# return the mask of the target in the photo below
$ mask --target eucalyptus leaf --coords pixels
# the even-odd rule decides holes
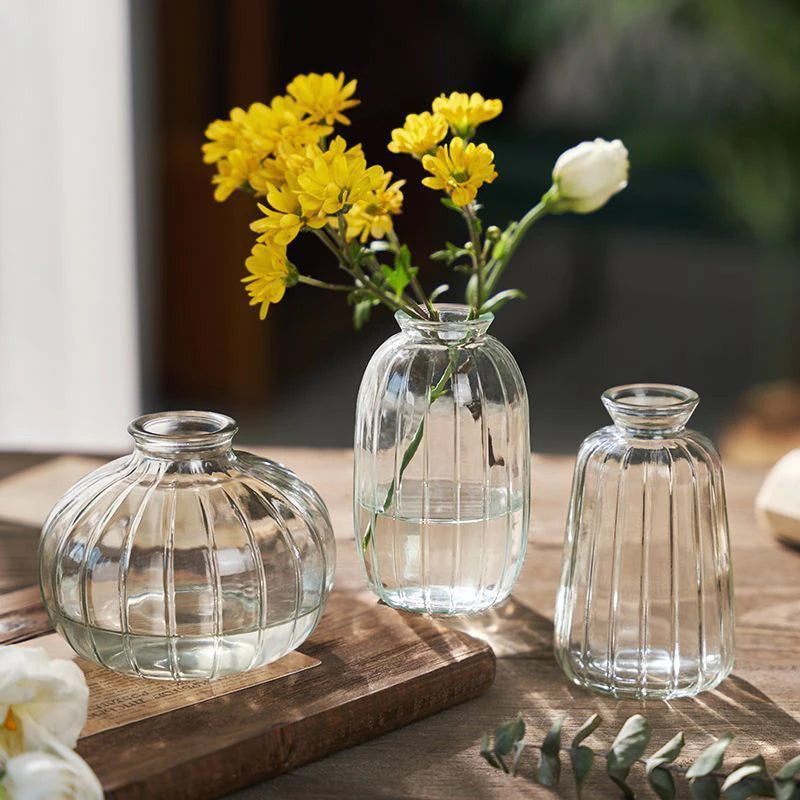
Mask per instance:
[[[518,770],[521,757],[525,747],[525,742],[521,739],[515,743],[512,752],[511,774],[515,776]]]
[[[642,756],[650,738],[651,732],[649,722],[642,716],[638,714],[631,717],[624,723],[606,756],[606,770],[608,775],[628,798],[634,798],[633,790],[628,786],[626,780],[631,766]]]
[[[800,794],[800,787],[793,778],[786,780],[775,779],[773,784],[776,800],[795,800]]]
[[[602,717],[598,714],[594,714],[584,722],[572,739],[572,747],[577,747],[602,724]]]
[[[560,760],[558,755],[552,756],[541,751],[539,765],[536,775],[536,781],[542,785],[549,787],[553,787],[559,784],[561,767]]]
[[[720,796],[719,784],[716,778],[711,775],[704,775],[693,779],[690,783],[690,795],[693,800],[719,800]]]
[[[496,769],[504,769],[504,767],[489,748],[489,739],[488,734],[484,734],[481,743],[480,754],[490,765]]]
[[[573,745],[569,750],[576,790],[576,794],[580,798],[584,782],[591,770],[594,760],[594,752],[588,747],[579,745],[575,746],[573,741]]]
[[[774,790],[766,772],[765,760],[759,755],[740,763],[727,777],[723,783],[722,790],[728,800],[743,800],[752,796],[774,796]]]
[[[683,732],[679,732],[661,748],[646,761],[646,770],[648,774],[653,770],[665,764],[673,763],[680,753],[685,743]]]
[[[647,771],[647,776],[651,787],[661,800],[674,800],[675,796],[675,786],[674,779],[670,771],[666,768],[657,766]]]
[[[641,715],[635,714],[626,721],[612,744],[611,749],[607,755],[607,768],[609,775],[620,776],[624,779],[633,763],[641,758],[649,741],[651,733],[650,723]]]
[[[723,763],[724,755],[733,738],[732,734],[726,733],[714,742],[701,753],[687,771],[686,776],[688,779],[706,776],[718,769]]]
[[[800,774],[800,755],[798,755],[782,766],[775,775],[775,778],[779,780],[789,780]]]
[[[561,747],[561,730],[564,718],[563,714],[555,720],[545,737],[541,748],[543,752],[549,755],[558,755]]]
[[[495,731],[494,748],[494,752],[504,756],[510,753],[517,742],[523,739],[525,732],[525,723],[520,715],[515,720],[506,722],[498,725]]]
[[[559,754],[561,746],[561,728],[564,717],[562,716],[557,718],[549,730],[541,746],[541,755],[536,777],[537,782],[543,785],[552,787],[559,783],[561,767]]]

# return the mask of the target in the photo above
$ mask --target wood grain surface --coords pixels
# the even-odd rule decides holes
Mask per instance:
[[[229,796],[238,800],[310,798],[442,798],[552,798],[555,794],[524,779],[535,769],[531,755],[524,762],[523,777],[514,781],[490,768],[477,754],[480,736],[499,721],[523,712],[531,739],[540,741],[555,716],[566,713],[565,734],[569,736],[590,713],[599,712],[606,722],[590,740],[597,749],[608,746],[620,724],[632,713],[644,713],[654,726],[652,749],[664,743],[678,730],[686,731],[687,745],[681,763],[687,763],[716,736],[730,730],[735,736],[726,764],[760,751],[774,767],[800,750],[800,553],[780,545],[757,527],[752,504],[765,472],[757,468],[726,468],[737,609],[737,647],[735,673],[717,689],[696,698],[664,702],[615,701],[568,684],[552,656],[552,619],[573,460],[567,457],[533,457],[533,522],[527,558],[513,600],[483,617],[454,621],[453,626],[490,641],[497,655],[497,673],[493,688],[478,698]],[[363,607],[374,607],[374,601],[364,592],[352,538],[351,503],[351,452],[342,450],[274,449],[262,452],[287,464],[318,488],[330,508],[339,544],[336,594],[356,593]],[[616,797],[597,768],[584,789],[584,797],[592,800]],[[565,767],[559,797],[573,798],[569,767]],[[184,729],[190,746],[203,735],[192,731],[189,719]],[[347,622],[327,635],[349,635]],[[226,716],[220,717],[217,735],[225,737]],[[8,456],[0,459],[0,471],[9,469]],[[632,783],[641,788],[640,776],[633,772]],[[182,749],[182,737],[169,746]]]

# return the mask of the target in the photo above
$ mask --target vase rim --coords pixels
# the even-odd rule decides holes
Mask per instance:
[[[602,395],[602,402],[616,424],[626,429],[667,433],[677,433],[683,428],[699,403],[699,396],[694,390],[680,385],[657,383],[631,383],[608,388]]]
[[[128,431],[138,446],[145,450],[153,452],[173,452],[215,449],[229,445],[238,430],[238,425],[234,419],[222,413],[196,410],[177,410],[151,413],[137,417],[129,424]]]
[[[412,316],[403,310],[396,311],[395,318],[402,330],[410,330],[426,334],[431,334],[441,338],[443,334],[457,334],[461,336],[471,334],[472,338],[482,335],[494,320],[494,315],[490,312],[486,312],[473,319],[469,319],[470,307],[464,304],[446,303],[439,303],[432,305],[439,315],[440,320],[422,319]]]

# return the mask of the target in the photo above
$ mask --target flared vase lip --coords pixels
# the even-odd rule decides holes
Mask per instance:
[[[395,318],[403,331],[411,331],[422,335],[441,339],[460,338],[464,337],[475,338],[484,334],[494,320],[494,315],[490,312],[486,312],[475,318],[469,318],[471,308],[465,304],[445,303],[432,304],[439,316],[438,320],[417,318],[402,310],[396,311]]]
[[[619,385],[605,390],[601,396],[606,407],[610,405],[630,413],[638,413],[645,415],[668,416],[695,408],[699,402],[699,396],[694,390],[680,385],[661,383],[633,383]]]
[[[177,410],[150,413],[135,418],[128,427],[128,431],[138,446],[147,451],[162,453],[174,453],[184,451],[210,450],[228,446],[238,430],[238,425],[234,419],[222,413],[196,410]]]
[[[699,396],[694,390],[680,385],[661,383],[631,383],[612,387],[603,392],[602,401],[615,423],[622,428],[641,432],[662,433],[676,433],[683,429],[699,402]]]

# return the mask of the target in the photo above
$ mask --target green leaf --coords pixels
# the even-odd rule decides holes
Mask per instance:
[[[642,756],[650,738],[651,732],[650,723],[642,716],[637,714],[632,716],[626,721],[615,739],[607,756],[608,769],[615,772],[628,771],[632,765]]]
[[[716,770],[722,765],[725,752],[733,738],[732,734],[726,733],[714,742],[700,754],[687,771],[686,776],[689,779],[708,775]]]
[[[589,774],[594,761],[594,753],[589,747],[583,746],[576,746],[573,741],[573,746],[569,749],[570,756],[576,788],[576,793],[579,798],[581,797],[582,788],[586,778]]]
[[[505,772],[507,771],[504,764],[496,758],[493,752],[489,748],[489,743],[488,734],[484,734],[483,738],[481,742],[480,754],[490,765],[496,769],[499,769]]]
[[[528,298],[522,291],[515,289],[508,289],[498,293],[484,303],[481,309],[482,314],[489,312],[493,313],[497,311],[510,301],[516,299],[520,299],[524,300]]]
[[[559,785],[561,765],[558,755],[554,756],[549,755],[542,752],[540,755],[540,760],[536,775],[536,781],[540,784],[549,787],[553,787]]]
[[[773,784],[775,796],[778,800],[795,800],[800,794],[800,788],[794,779],[785,780],[775,779]]]
[[[557,785],[560,779],[561,764],[559,755],[561,744],[561,728],[564,717],[560,716],[555,721],[548,732],[541,746],[541,755],[536,777],[537,782],[543,785],[551,787]]]
[[[376,303],[372,300],[357,301],[353,308],[353,323],[355,331],[361,330],[370,318],[372,306]]]
[[[602,724],[602,717],[598,714],[594,714],[589,718],[587,719],[579,729],[572,740],[572,747],[577,747]]]
[[[449,290],[449,285],[443,284],[436,287],[430,294],[429,299],[432,304],[436,299]]]
[[[444,197],[439,199],[444,207],[453,210],[460,212],[460,208],[448,197]]]
[[[675,785],[673,777],[670,771],[663,767],[655,767],[651,770],[648,770],[647,775],[651,787],[661,800],[674,800],[675,796]]]
[[[763,756],[758,755],[740,763],[728,776],[722,786],[722,791],[728,800],[744,800],[752,796],[774,796],[774,791],[772,783],[766,771],[766,765]]]
[[[685,743],[683,732],[680,732],[649,758],[646,762],[646,771],[649,773],[653,770],[665,764],[673,763],[680,753]]]
[[[512,757],[511,772],[512,776],[516,776],[518,769],[520,760],[525,747],[525,742],[521,739],[515,743],[512,753]]]
[[[523,739],[525,732],[525,723],[520,715],[514,720],[499,724],[495,731],[494,748],[494,752],[502,755],[506,755],[511,752],[516,742]]]
[[[627,785],[626,780],[631,766],[642,756],[650,738],[651,732],[650,724],[642,715],[636,714],[629,718],[623,725],[606,756],[606,768],[608,776],[612,779],[628,798],[635,797],[632,789]]]
[[[690,783],[690,795],[693,800],[719,800],[720,794],[719,789],[719,785],[715,777],[711,775],[705,775],[693,779]]]
[[[775,778],[779,780],[789,780],[800,774],[800,755],[798,755],[782,766],[775,775]]]
[[[561,747],[561,729],[564,717],[560,715],[554,722],[548,732],[542,744],[541,748],[543,752],[549,755],[558,755]]]

